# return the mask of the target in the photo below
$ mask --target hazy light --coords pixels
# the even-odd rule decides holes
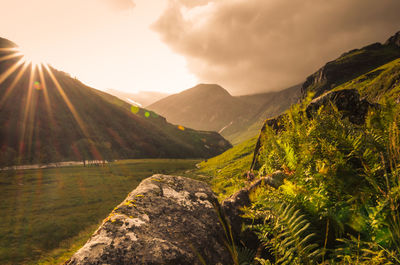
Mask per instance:
[[[40,52],[31,50],[29,49],[22,48],[18,48],[17,50],[17,54],[19,54],[23,56],[23,60],[29,64],[32,64],[32,68],[34,68],[39,65],[44,64],[46,63],[45,58],[45,56],[41,55]]]

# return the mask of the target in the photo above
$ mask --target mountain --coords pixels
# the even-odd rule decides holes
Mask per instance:
[[[107,89],[106,92],[119,98],[131,104],[135,104],[141,107],[145,107],[159,100],[168,96],[169,94],[153,91],[140,91],[136,93],[129,93],[113,89]]]
[[[343,54],[338,58],[326,64],[316,72],[308,77],[302,87],[302,96],[305,97],[308,92],[313,92],[316,98],[325,92],[330,90],[352,80],[357,77],[365,74],[375,69],[400,57],[400,31],[387,40],[384,44],[379,43],[375,43],[359,49],[352,50]],[[378,72],[374,72],[373,75],[377,75],[380,70]]]
[[[309,92],[314,93],[314,97],[307,109],[307,113],[312,105],[317,105],[318,109],[329,102],[335,105],[338,110],[344,112],[343,117],[346,117],[353,122],[358,119],[363,120],[368,110],[368,105],[358,103],[368,101],[373,105],[378,104],[388,98],[393,100],[398,103],[400,102],[400,31],[387,40],[384,44],[378,43],[372,44],[360,49],[355,49],[345,53],[338,58],[326,64],[316,72],[308,77],[306,81],[302,86],[302,98],[304,99]],[[262,127],[255,150],[252,165],[257,163],[259,151],[263,145],[263,139],[266,139],[267,128],[272,128],[275,130],[281,130],[286,113],[281,115],[271,119],[267,119]],[[356,116],[352,118],[348,116]]]
[[[148,108],[166,117],[169,122],[186,126],[201,130],[206,130],[217,131],[233,143],[237,143],[252,136],[256,135],[266,116],[271,117],[279,114],[297,101],[300,95],[300,86],[295,86],[282,91],[242,96],[231,96],[228,91],[216,84],[200,84],[194,87],[177,94],[171,95],[152,104]]]
[[[239,117],[246,117],[252,114],[248,105],[244,102],[230,95],[225,89],[218,85],[214,84],[200,84],[196,86],[180,93],[169,96],[147,107],[164,116],[166,116],[167,120],[175,124],[182,124],[182,125],[203,130],[219,131],[233,121]]]
[[[46,65],[36,67],[24,61],[23,56],[17,52],[16,45],[5,39],[0,38],[0,138],[1,160],[3,164],[26,163],[41,163],[53,161],[68,160],[119,158],[141,158],[148,157],[181,158],[209,157],[220,153],[230,147],[230,143],[215,132],[198,131],[173,125],[167,122],[165,118],[151,111],[131,105],[113,96],[90,87],[64,73]]]

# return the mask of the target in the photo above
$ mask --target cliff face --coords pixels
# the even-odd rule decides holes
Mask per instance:
[[[338,58],[326,64],[316,72],[308,77],[302,87],[302,96],[305,97],[308,92],[314,92],[316,98],[325,92],[350,80],[353,79],[397,58],[400,58],[400,32],[398,32],[388,39],[384,44],[376,43],[367,46],[360,49],[356,49],[343,54]]]
[[[161,264],[201,264],[198,254],[204,258],[207,264],[232,264],[228,250],[224,247],[224,231],[219,221],[217,212],[214,206],[218,203],[215,195],[205,183],[182,177],[162,175],[155,175],[146,179],[119,205],[111,213],[83,247],[69,260],[67,264]]]

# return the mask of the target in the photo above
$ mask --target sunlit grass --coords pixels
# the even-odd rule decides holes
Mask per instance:
[[[250,168],[257,139],[257,137],[254,137],[237,145],[220,155],[203,162],[199,164],[199,169],[197,173],[212,177],[210,183],[214,191],[219,195],[219,199],[222,200],[228,197],[241,188],[245,186],[246,182],[246,178],[243,176]]]
[[[82,245],[101,221],[118,204],[145,178],[155,173],[180,174],[193,168],[199,160],[159,159],[146,159],[142,160],[122,160],[103,167],[86,167],[80,166],[60,168],[26,170],[15,172],[0,172],[0,228],[0,264],[13,264],[30,263],[35,264],[40,257],[44,264],[58,264],[52,262],[69,257],[67,253],[72,253]]]

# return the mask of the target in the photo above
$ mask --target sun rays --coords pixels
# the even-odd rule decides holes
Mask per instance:
[[[54,108],[54,102],[52,106],[49,88],[53,96],[56,93],[60,95],[67,108],[82,134],[82,137],[88,139],[92,144],[88,150],[96,159],[101,160],[103,156],[99,151],[94,143],[92,135],[85,122],[79,114],[62,85],[53,69],[46,63],[31,55],[24,54],[19,48],[0,48],[0,111],[6,104],[16,104],[7,101],[17,86],[22,86],[24,90],[20,91],[16,90],[24,96],[21,99],[21,124],[19,134],[18,155],[19,159],[18,163],[22,163],[21,159],[26,154],[36,153],[41,150],[33,150],[33,139],[34,133],[37,128],[39,120],[37,112],[39,105],[43,102],[51,127],[55,127],[56,123]],[[56,148],[57,144],[53,142],[51,148]],[[62,139],[52,139],[48,141],[59,141]]]

